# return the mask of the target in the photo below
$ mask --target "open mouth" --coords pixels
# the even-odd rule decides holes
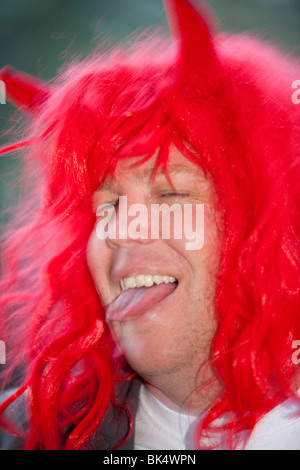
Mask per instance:
[[[107,321],[122,321],[132,319],[141,316],[156,304],[164,299],[172,293],[177,287],[178,281],[175,277],[163,275],[149,275],[139,274],[139,275],[122,279],[120,283],[122,290],[121,294],[109,305],[106,311],[106,317]]]

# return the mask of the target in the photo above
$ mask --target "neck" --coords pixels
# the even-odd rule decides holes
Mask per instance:
[[[210,407],[218,395],[221,389],[220,383],[215,376],[212,371],[207,368],[206,371],[202,370],[196,374],[196,381],[194,374],[190,377],[176,373],[177,374],[168,374],[164,376],[151,376],[143,377],[145,381],[145,385],[154,396],[168,407],[177,411],[187,410],[191,413],[196,414],[202,413]]]

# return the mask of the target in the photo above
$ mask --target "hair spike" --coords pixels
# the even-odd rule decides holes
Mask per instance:
[[[34,112],[38,106],[48,98],[50,94],[50,89],[48,85],[42,81],[26,73],[19,71],[8,65],[0,70],[0,79],[4,81],[8,98],[11,103],[25,112],[30,113]]]
[[[216,22],[206,4],[202,3],[200,12],[195,8],[189,0],[165,0],[165,5],[168,16],[170,28],[174,35],[179,41],[180,55],[180,69],[181,75],[190,81],[195,85],[195,81],[193,78],[195,75],[197,83],[199,83],[199,77],[206,77],[213,72],[218,62],[217,56],[213,42],[213,33]]]

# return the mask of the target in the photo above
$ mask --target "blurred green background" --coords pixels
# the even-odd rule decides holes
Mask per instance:
[[[167,30],[167,23],[162,0],[12,0],[0,0],[0,68],[7,64],[11,64],[16,68],[35,75],[45,80],[52,78],[60,67],[79,53],[82,57],[87,54],[105,37],[116,43],[132,33],[137,33],[150,26],[160,25]],[[284,51],[300,57],[300,0],[208,0],[207,2],[214,10],[222,30],[230,32],[247,31],[278,44]],[[18,174],[19,164],[15,154],[0,157],[0,212],[15,202],[18,187],[12,184],[13,178]],[[17,117],[11,104],[0,104],[0,145],[4,145],[11,137],[8,131],[16,121]],[[1,224],[6,221],[7,215],[2,215],[0,220]],[[196,5],[200,1],[194,0]]]

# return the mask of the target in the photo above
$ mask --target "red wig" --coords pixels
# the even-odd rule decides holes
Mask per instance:
[[[159,148],[158,163],[166,171],[170,144],[174,145],[189,159],[201,167],[214,182],[224,223],[224,238],[216,296],[217,331],[211,348],[211,361],[223,387],[218,399],[211,406],[196,433],[195,442],[201,448],[203,438],[217,419],[227,413],[231,418],[225,426],[232,438],[243,430],[251,431],[260,418],[277,405],[295,394],[296,366],[292,363],[293,341],[300,338],[300,216],[300,138],[299,111],[291,99],[291,84],[300,74],[300,66],[270,46],[243,35],[212,34],[207,23],[187,0],[167,0],[167,7],[177,41],[153,37],[130,48],[101,54],[71,65],[50,85],[37,82],[10,69],[3,70],[1,78],[5,81],[8,95],[31,116],[27,139],[4,149],[8,151],[24,147],[24,184],[20,205],[3,243],[1,294],[1,337],[8,347],[4,386],[18,380],[17,390],[1,405],[3,427],[15,433],[4,411],[17,398],[25,392],[29,428],[24,449],[82,449],[101,421],[109,404],[114,404],[115,383],[120,380],[121,359],[115,356],[103,309],[87,266],[86,246],[96,218],[91,205],[93,192],[114,169],[119,159],[140,156],[148,160]],[[229,448],[235,445],[232,440],[225,445]]]

